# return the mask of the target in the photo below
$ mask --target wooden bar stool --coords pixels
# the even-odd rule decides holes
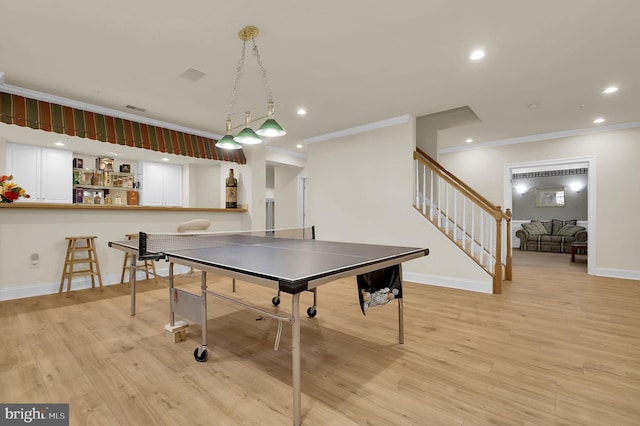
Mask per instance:
[[[95,277],[98,277],[100,290],[102,291],[103,286],[95,243],[96,236],[75,236],[73,237],[64,237],[68,242],[64,266],[59,289],[59,293],[62,293],[65,279],[67,280],[67,296],[71,295],[70,294],[72,277],[76,276],[91,276],[92,288],[95,288]],[[87,264],[86,268],[78,270],[76,269],[76,264]],[[77,252],[86,252],[86,257],[77,257]]]
[[[143,264],[136,265],[136,269],[144,270],[146,277],[147,281],[149,279],[150,271],[153,276],[154,281],[156,278],[156,273],[155,262],[152,260],[144,260]],[[129,280],[128,282],[130,285],[132,276],[131,275],[132,271],[131,262],[131,253],[125,252],[120,284],[124,283],[125,272],[129,271]],[[138,234],[125,234],[128,240],[138,239]]]

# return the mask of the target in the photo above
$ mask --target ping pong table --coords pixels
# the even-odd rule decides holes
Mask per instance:
[[[137,260],[152,259],[169,261],[170,326],[174,326],[177,316],[201,325],[203,343],[194,350],[194,358],[202,363],[208,358],[207,315],[207,295],[212,296],[247,308],[278,321],[278,329],[274,349],[278,349],[283,321],[292,324],[292,364],[293,426],[301,425],[301,390],[300,295],[306,291],[315,291],[321,285],[346,277],[365,274],[391,267],[398,267],[401,275],[401,263],[428,255],[429,249],[420,248],[324,241],[315,239],[315,228],[303,228],[291,230],[275,230],[228,233],[165,234],[159,235],[141,232],[138,240],[110,241],[109,246],[129,253],[131,257],[131,315],[135,315],[135,289]],[[272,299],[272,304],[278,306],[281,292],[291,294],[291,311],[286,314],[247,304],[241,301],[213,291],[207,287],[207,272],[239,280],[277,290],[278,295]],[[195,294],[175,287],[175,264],[201,270],[201,294]],[[399,344],[404,342],[403,310],[403,299],[398,297]],[[309,317],[316,315],[316,301],[314,293],[314,306],[306,310]]]

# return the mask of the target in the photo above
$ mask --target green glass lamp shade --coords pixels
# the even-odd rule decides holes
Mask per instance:
[[[268,118],[256,132],[258,135],[268,137],[277,137],[282,136],[286,134],[286,131],[272,118]]]
[[[262,141],[256,133],[249,127],[245,127],[233,140],[242,144],[260,144]]]
[[[237,142],[236,142],[231,134],[227,134],[217,142],[215,146],[219,148],[231,150],[240,149],[243,147]]]

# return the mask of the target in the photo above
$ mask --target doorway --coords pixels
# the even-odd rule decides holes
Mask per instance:
[[[509,208],[514,214],[514,218],[518,219],[513,210],[513,201],[514,193],[519,194],[515,190],[515,185],[512,178],[515,173],[526,172],[534,173],[537,171],[587,168],[587,219],[586,226],[588,234],[589,244],[587,255],[587,272],[591,275],[595,274],[597,254],[596,225],[595,198],[596,191],[595,178],[596,171],[595,166],[595,157],[577,157],[573,158],[506,164],[505,166],[504,177],[504,204],[505,208]],[[512,220],[512,234],[508,237],[512,238],[513,247],[518,247],[518,240],[515,236],[515,232],[520,228],[520,224],[523,220]],[[525,223],[530,220],[524,220]]]
[[[303,228],[307,226],[307,176],[299,176],[298,181],[298,194],[297,198],[298,202],[298,227]]]
[[[266,228],[267,230],[271,230],[275,229],[275,200],[273,199],[266,199]]]

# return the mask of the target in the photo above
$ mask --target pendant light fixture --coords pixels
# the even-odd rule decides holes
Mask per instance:
[[[238,142],[234,141],[232,134],[231,120],[227,118],[226,123],[226,132],[225,136],[216,142],[216,147],[224,149],[233,150],[242,148]]]
[[[237,64],[235,79],[227,114],[226,123],[226,135],[216,143],[216,147],[227,149],[240,149],[243,144],[258,144],[262,142],[260,136],[267,137],[277,137],[285,135],[286,131],[276,122],[274,117],[275,113],[274,103],[267,77],[255,40],[259,33],[258,27],[253,26],[248,26],[239,31],[239,37],[243,42],[242,50],[240,59]],[[252,49],[255,54],[260,71],[261,71],[266,92],[268,97],[267,110],[267,114],[252,120],[250,111],[245,112],[245,120],[244,127],[234,138],[232,134],[233,129],[231,121],[231,113],[234,108],[241,74],[243,70],[246,50],[246,45],[249,40],[252,44]],[[252,122],[267,118],[267,119],[258,130],[254,132],[251,127]]]

